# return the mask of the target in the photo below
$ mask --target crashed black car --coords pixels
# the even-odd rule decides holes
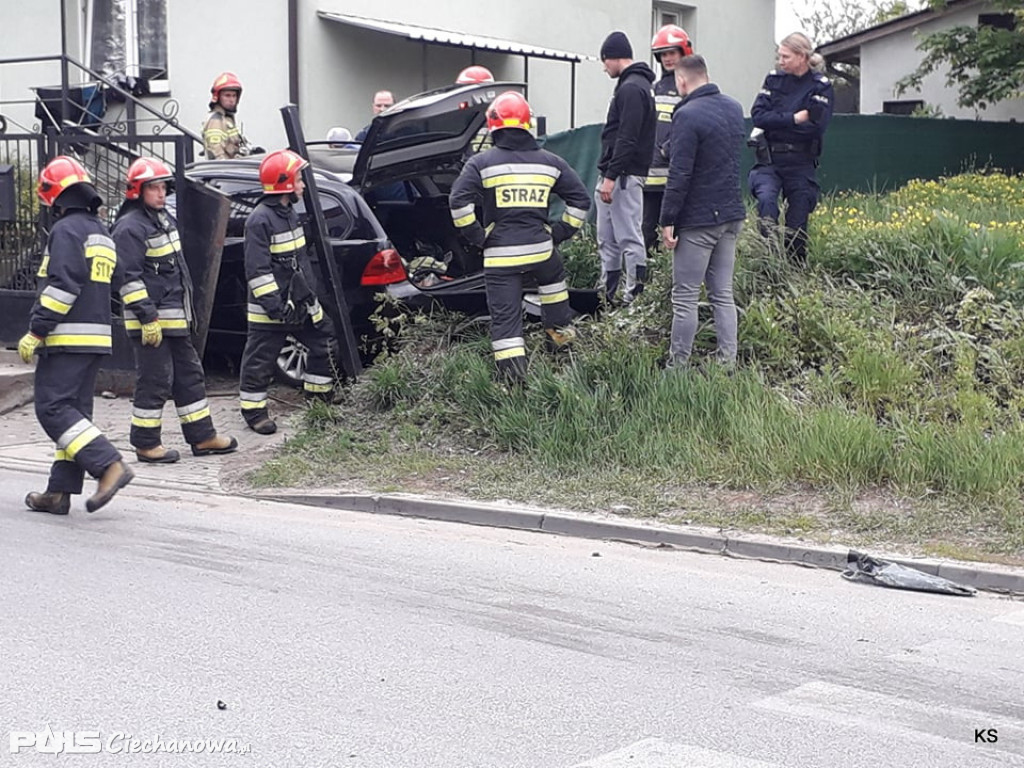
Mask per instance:
[[[466,246],[458,236],[449,214],[448,194],[466,159],[485,145],[485,108],[500,92],[524,89],[518,82],[449,87],[422,94],[399,103],[375,118],[363,144],[311,143],[308,148],[333,255],[355,334],[363,343],[364,354],[373,354],[375,331],[371,319],[383,291],[414,307],[435,303],[473,316],[487,315],[481,253]],[[186,168],[186,177],[217,189],[229,198],[231,207],[210,327],[207,354],[229,358],[229,365],[239,359],[246,332],[246,282],[244,274],[243,241],[245,220],[262,194],[258,179],[259,157],[197,162]],[[278,363],[283,380],[295,383],[300,377],[305,354],[297,341],[287,346]],[[594,292],[570,290],[570,303],[577,312],[592,312],[598,303]],[[524,300],[525,311],[539,316],[539,300],[529,294]],[[308,216],[302,202],[296,206],[301,219]],[[333,305],[329,295],[321,299]]]

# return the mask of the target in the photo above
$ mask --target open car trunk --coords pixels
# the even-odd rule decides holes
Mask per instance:
[[[450,218],[448,195],[467,158],[480,149],[486,134],[486,107],[501,93],[511,90],[523,93],[524,83],[509,82],[448,87],[416,96],[395,105],[375,118],[352,164],[352,184],[360,190],[408,267],[410,281],[422,292],[439,296],[470,292],[480,294],[476,301],[485,305],[482,254],[467,248]],[[479,306],[466,307],[467,311],[479,310]]]
[[[525,92],[524,82],[502,82],[447,87],[408,98],[375,117],[361,146],[352,144],[325,152],[313,162],[350,178],[350,182],[363,195],[407,266],[410,280],[420,292],[445,297],[445,305],[452,307],[451,296],[467,293],[477,294],[465,311],[472,312],[485,307],[482,252],[467,248],[451,220],[448,200],[451,187],[469,157],[490,145],[486,131],[486,108],[499,94],[509,91]],[[570,300],[577,311],[592,312],[598,304],[593,291],[570,291]],[[534,306],[527,300],[528,311]]]

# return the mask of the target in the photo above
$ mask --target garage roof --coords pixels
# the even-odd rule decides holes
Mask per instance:
[[[446,46],[497,52],[528,57],[575,62],[587,60],[596,61],[596,57],[481,35],[476,35],[379,19],[374,19],[329,11],[319,10],[317,15],[326,20],[363,28],[383,33],[396,35],[414,41]]]

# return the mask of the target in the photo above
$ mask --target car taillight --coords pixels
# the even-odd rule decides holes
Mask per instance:
[[[394,249],[386,249],[376,253],[367,264],[362,274],[361,281],[361,286],[380,285],[387,285],[408,280],[407,275],[399,253]]]

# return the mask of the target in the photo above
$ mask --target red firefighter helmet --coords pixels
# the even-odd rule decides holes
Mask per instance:
[[[173,179],[173,174],[169,167],[158,159],[143,157],[134,161],[129,168],[127,174],[127,184],[125,196],[127,200],[138,200],[141,196],[143,186],[149,182],[162,181],[169,181]]]
[[[491,83],[495,82],[494,76],[486,67],[475,65],[466,68],[460,72],[455,82],[460,85],[469,84]]]
[[[294,193],[296,181],[301,170],[310,163],[292,150],[276,150],[266,155],[260,164],[259,171],[260,180],[265,194],[277,194]]]
[[[651,50],[656,55],[674,49],[679,49],[683,56],[693,55],[693,45],[686,31],[677,25],[668,24],[660,28],[652,39]]]
[[[37,188],[37,195],[44,205],[53,206],[57,198],[68,188],[78,183],[92,183],[88,174],[82,165],[74,159],[67,156],[58,156],[49,162],[40,173]]]
[[[240,99],[243,88],[240,81],[234,73],[230,72],[223,72],[215,79],[211,88],[212,100],[215,102],[219,101],[220,93],[225,90],[237,90]]]
[[[499,95],[487,109],[487,126],[489,130],[494,131],[506,128],[518,128],[530,130],[532,113],[529,104],[521,94],[515,91],[509,91]]]

